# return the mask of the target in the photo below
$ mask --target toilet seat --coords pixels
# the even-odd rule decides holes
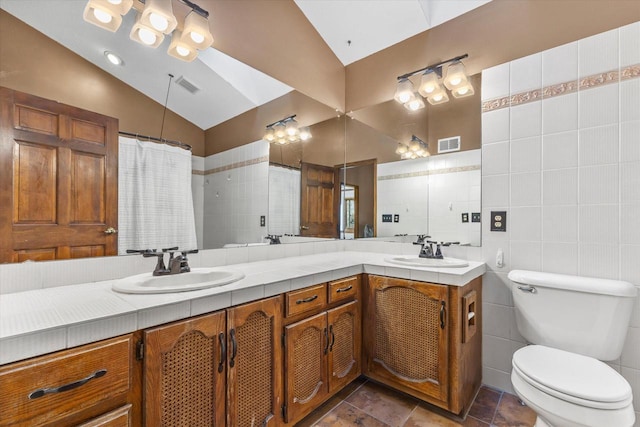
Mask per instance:
[[[612,368],[599,360],[585,356],[539,345],[531,345],[518,350],[513,357],[513,369],[522,380],[541,391],[559,399],[584,407],[598,409],[622,409],[632,404],[632,391],[630,386],[624,378]]]

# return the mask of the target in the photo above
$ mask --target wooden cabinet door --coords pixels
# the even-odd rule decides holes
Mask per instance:
[[[286,354],[285,359],[285,385],[286,423],[296,422],[322,403],[328,394],[327,375],[328,332],[327,325],[327,316],[326,311],[285,327]]]
[[[361,372],[360,360],[361,356],[361,321],[359,300],[348,303],[327,311],[328,332],[330,341],[328,352],[328,371],[329,393],[333,394],[359,376]]]
[[[282,346],[281,342],[282,320],[282,298],[278,296],[227,310],[228,344],[227,425],[235,427],[272,426],[279,424],[282,404]]]
[[[145,341],[143,403],[146,426],[223,426],[225,422],[225,311],[173,323],[166,326],[162,326],[143,332]]]
[[[112,118],[5,88],[0,88],[0,236],[0,262],[21,262],[27,260],[46,260],[111,255],[117,254],[117,235],[104,233],[110,228],[117,229],[117,199],[118,120]]]
[[[300,235],[307,236],[338,238],[338,233],[339,183],[337,170],[331,167],[324,166],[307,163],[301,163],[301,206]]]
[[[448,402],[448,327],[447,323],[448,293],[446,286],[378,276],[369,276],[366,300],[365,319],[369,326],[364,331],[365,361],[364,373],[374,379],[409,392],[413,391],[442,402]]]

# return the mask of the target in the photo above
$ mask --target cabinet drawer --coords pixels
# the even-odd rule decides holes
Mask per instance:
[[[17,425],[40,425],[50,423],[87,409],[108,399],[126,394],[130,389],[131,370],[130,361],[133,353],[131,336],[124,336],[60,352],[7,366],[0,369],[0,418],[0,426]]]
[[[97,417],[78,426],[79,427],[131,427],[131,409],[132,405],[128,404],[120,408]]]
[[[357,276],[347,278],[331,282],[328,283],[329,289],[329,294],[328,298],[330,304],[335,302],[353,298],[358,292],[359,281]]]
[[[286,316],[289,317],[312,310],[321,308],[326,305],[326,288],[325,284],[322,284],[296,291],[288,292],[286,295]]]

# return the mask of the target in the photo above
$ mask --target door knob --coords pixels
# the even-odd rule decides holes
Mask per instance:
[[[104,233],[109,235],[114,234],[115,234],[119,231],[115,229],[112,227],[108,227],[104,232]]]
[[[300,229],[303,230],[309,230],[309,227],[307,226],[300,226]]]

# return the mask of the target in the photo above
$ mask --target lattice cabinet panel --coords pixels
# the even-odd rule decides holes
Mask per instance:
[[[360,302],[356,300],[338,307],[327,311],[328,331],[330,341],[328,355],[329,392],[332,394],[359,376],[361,372],[360,360],[361,356],[361,327]]]
[[[220,312],[179,322],[145,331],[144,336],[145,347],[144,364],[144,403],[145,425],[150,426],[223,426],[225,421],[225,377],[223,348],[225,333],[225,312]]]
[[[370,275],[367,297],[367,319],[369,326],[364,330],[367,350],[365,371],[373,378],[384,379],[387,384],[391,381],[439,400],[446,402],[448,394],[448,338],[447,315],[448,294],[446,286]]]
[[[277,297],[248,304],[228,310],[228,387],[227,425],[235,427],[270,426],[278,423],[282,401],[281,336],[282,298]]]

